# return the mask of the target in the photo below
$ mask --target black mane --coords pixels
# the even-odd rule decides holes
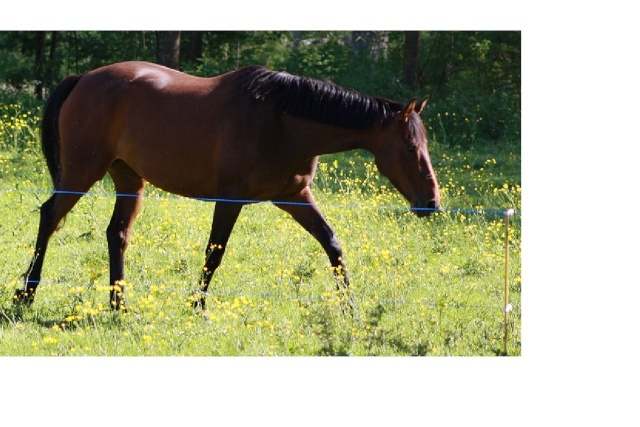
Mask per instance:
[[[367,129],[372,127],[376,121],[384,126],[395,113],[402,110],[402,104],[370,96],[351,90],[343,88],[332,83],[293,75],[285,72],[275,72],[262,67],[253,66],[238,70],[240,85],[253,99],[272,103],[276,110],[297,117],[311,120],[348,129]]]

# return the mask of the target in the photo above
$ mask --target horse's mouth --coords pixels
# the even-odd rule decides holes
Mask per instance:
[[[435,200],[431,200],[425,203],[423,203],[415,200],[412,204],[411,209],[418,217],[426,217],[431,215],[434,213],[439,211],[439,204]]]

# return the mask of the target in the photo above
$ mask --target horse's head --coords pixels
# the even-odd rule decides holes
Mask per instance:
[[[404,197],[410,202],[415,214],[421,217],[429,215],[439,209],[440,201],[440,196],[438,184],[431,162],[428,150],[427,133],[419,114],[426,104],[427,98],[419,103],[414,99],[393,117],[391,122],[384,130],[375,153],[376,164],[380,172],[385,175]]]

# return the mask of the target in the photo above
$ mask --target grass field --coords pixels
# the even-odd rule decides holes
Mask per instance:
[[[52,237],[35,303],[31,308],[14,308],[11,297],[30,261],[37,230],[39,205],[49,197],[50,178],[39,148],[37,112],[14,104],[0,106],[0,306],[0,355],[10,356],[179,356],[383,355],[388,356],[490,356],[502,353],[504,329],[505,236],[504,215],[492,212],[515,208],[517,213],[510,221],[509,250],[510,313],[508,355],[521,355],[521,207],[520,152],[518,144],[485,145],[464,150],[431,142],[431,155],[440,184],[444,212],[422,220],[407,211],[408,204],[376,170],[371,154],[360,151],[322,157],[313,189],[320,206],[343,246],[355,302],[354,315],[344,315],[327,258],[318,243],[285,213],[267,202],[245,207],[231,237],[223,263],[214,276],[210,290],[208,320],[190,307],[190,299],[197,286],[214,205],[177,197],[148,186],[142,212],[135,224],[126,260],[128,314],[108,309],[108,263],[105,231],[114,205],[113,188],[108,179],[96,184],[67,217],[64,226]]]

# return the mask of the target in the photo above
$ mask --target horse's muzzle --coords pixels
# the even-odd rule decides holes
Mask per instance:
[[[424,217],[432,215],[434,213],[439,211],[439,203],[435,200],[431,200],[426,203],[418,202],[420,201],[415,201],[412,203],[411,210],[419,217]]]

